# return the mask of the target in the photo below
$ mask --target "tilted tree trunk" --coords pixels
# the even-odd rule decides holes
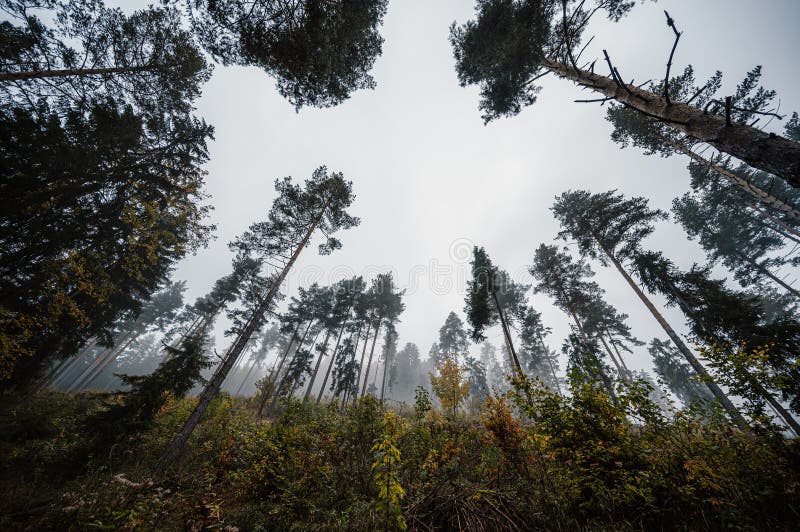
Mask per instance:
[[[348,310],[342,323],[331,357],[329,364],[318,395],[316,400],[316,404],[319,404],[324,394],[325,389],[335,361],[336,356],[340,347],[341,339],[349,317],[351,305]]]
[[[271,413],[274,409],[278,401],[279,392],[283,386],[283,382],[286,378],[286,372],[280,373],[282,368],[291,348],[300,326],[298,322],[291,340],[284,353],[279,366],[273,378],[274,386],[272,390],[272,395],[265,395],[261,403],[265,406],[270,396],[272,399],[267,409],[267,413]],[[308,321],[308,325],[303,333],[303,335],[296,347],[292,356],[292,361],[296,357],[305,342],[312,325],[314,324],[313,318]],[[263,407],[259,409],[258,418],[262,417]]]
[[[562,395],[562,393],[557,375],[552,361],[549,355],[549,351],[543,340],[542,336],[537,333],[537,337],[545,355],[545,359],[546,359],[559,395]]]
[[[65,359],[48,373],[42,380],[36,391],[41,392],[48,388],[53,386],[69,374],[79,362],[85,359],[98,342],[97,336],[91,338],[89,342],[84,346],[80,350],[74,357]]]
[[[239,396],[243,389],[245,385],[248,381],[254,369],[258,365],[254,360],[250,365],[248,370],[245,375],[243,379],[238,386],[233,396]]]
[[[274,411],[281,394],[281,391],[284,389],[287,376],[286,373],[288,369],[281,374],[277,375],[278,379],[272,394],[272,399],[267,411],[270,413]],[[307,336],[314,322],[311,318],[308,326],[304,332],[304,334],[297,346],[292,356],[292,362],[290,362],[290,366],[300,352]],[[316,339],[316,335],[312,342],[312,349]],[[294,385],[291,389],[293,394]]]
[[[364,373],[364,365],[365,357],[367,346],[369,342],[369,336],[372,326],[372,322],[368,320],[367,323],[367,329],[364,336],[364,344],[362,348],[362,352],[360,361],[358,374],[356,382],[355,390],[352,395],[353,395],[353,400],[355,403],[361,384],[361,379]]]
[[[632,380],[628,372],[624,369],[617,359],[606,341],[601,334],[596,335],[600,340],[613,363],[617,370],[618,374],[622,380],[631,384]]]
[[[507,323],[495,292],[492,289],[493,300],[500,319],[505,341],[509,356],[517,371],[520,378],[524,378],[524,373],[516,353]]]
[[[800,212],[790,205],[773,196],[768,192],[749,182],[723,166],[717,165],[696,153],[682,144],[677,142],[669,142],[668,144],[681,153],[686,155],[696,162],[710,169],[724,178],[750,195],[758,201],[784,213],[794,219],[800,222]],[[795,234],[796,231],[780,221],[781,227]]]
[[[702,365],[649,299],[624,269],[613,253],[603,247],[603,251],[616,268],[669,337],[693,369],[728,413],[736,424],[744,428],[748,424],[721,388],[715,383]]]
[[[381,390],[380,399],[381,406],[384,402],[385,392],[387,381],[388,369],[390,366],[389,354],[387,349],[386,356],[384,362],[383,374]]]
[[[359,396],[363,398],[366,393],[369,375],[370,370],[377,338],[380,330],[381,326],[382,317],[379,317],[376,326],[369,357],[366,368],[364,382],[363,387]],[[366,341],[365,346],[366,348]]]
[[[545,59],[542,66],[558,76],[591,89],[605,96],[656,119],[696,140],[708,143],[718,150],[736,157],[751,166],[783,178],[794,187],[800,187],[800,144],[780,136],[762,131],[750,126],[727,121],[725,116],[705,113],[700,109],[678,102],[668,103],[663,96],[634,86],[625,84],[619,85],[610,77],[599,75],[587,70],[575,68],[564,63]]]
[[[359,325],[359,329],[356,335],[355,339],[355,343],[351,358],[351,362],[354,363],[356,357],[358,345],[360,341],[362,329],[363,329],[363,322]],[[351,385],[346,387],[342,396],[342,400],[340,408],[340,411],[344,411],[346,404],[347,400],[349,399],[350,391],[352,387],[352,382]],[[358,376],[355,382],[356,390],[358,385],[359,381]],[[360,376],[360,370],[359,373]]]
[[[311,376],[310,381],[303,400],[305,403],[309,400],[317,375],[323,359],[326,353],[328,344],[330,337],[330,331],[326,329],[326,334],[325,339],[323,343],[323,347],[319,354],[315,367]]]
[[[277,389],[276,384],[288,354],[294,342],[297,337],[297,333],[301,325],[299,321],[291,337],[286,348],[277,365],[267,378],[269,383],[273,384],[273,394]],[[266,404],[270,397],[267,386],[266,385],[262,391],[259,403],[259,408],[257,414],[257,418],[262,418]],[[309,329],[311,324],[309,323]]]
[[[186,444],[187,440],[198,424],[211,402],[218,394],[223,382],[245,348],[249,340],[272,303],[283,281],[312,236],[327,209],[328,203],[326,203],[308,230],[279,275],[271,284],[269,289],[228,351],[209,382],[202,392],[197,405],[191,414],[158,461],[156,469],[163,470],[179,456]]]
[[[131,330],[123,335],[119,342],[104,351],[67,387],[67,391],[78,391],[96,377],[98,368],[103,369],[123,350],[136,338],[137,334],[135,330]]]
[[[800,232],[790,226],[781,220],[772,215],[763,208],[755,204],[750,204],[749,207],[762,219],[761,222],[764,226],[773,231],[785,239],[795,243],[796,244],[800,244]]]
[[[619,350],[610,333],[605,329],[606,336],[608,337],[608,341],[611,346],[616,354],[618,359],[625,370],[630,373],[630,371],[625,362]]]
[[[303,372],[301,372],[297,379],[293,383],[290,392],[287,397],[294,397],[295,394],[300,385],[300,380]],[[309,352],[313,352],[314,348],[317,344],[318,337],[322,332],[323,328],[321,327],[316,333],[310,347]],[[277,399],[277,395],[276,398],[273,402],[273,407]]]
[[[153,65],[146,65],[144,66],[116,67],[88,69],[71,69],[41,70],[14,72],[0,72],[0,81],[22,81],[30,79],[70,77],[83,77],[88,76],[139,72],[156,70],[161,67]]]
[[[779,285],[796,298],[800,298],[800,292],[799,292],[770,271],[764,266],[742,252],[737,252],[738,255],[745,261],[775,283]]]

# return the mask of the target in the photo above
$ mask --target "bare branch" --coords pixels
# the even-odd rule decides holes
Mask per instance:
[[[667,105],[671,105],[671,102],[669,94],[669,87],[670,71],[673,59],[681,34],[677,29],[673,20],[665,9],[664,11],[667,19],[667,24],[673,31],[675,35],[675,38],[667,64],[666,69],[663,92]]]

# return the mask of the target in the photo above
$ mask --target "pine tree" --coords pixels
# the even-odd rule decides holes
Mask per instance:
[[[347,0],[332,2],[317,0],[301,0],[289,2],[274,0],[205,0],[191,4],[193,29],[212,56],[226,65],[234,64],[259,67],[277,79],[278,91],[298,109],[304,106],[327,107],[334,106],[347,99],[354,90],[375,88],[375,82],[369,72],[381,52],[383,40],[377,30],[386,11],[387,0]]]
[[[197,406],[159,460],[159,470],[169,464],[178,456],[210,403],[217,395],[230,369],[234,366],[254,331],[261,325],[283,281],[299,255],[308,244],[313,233],[318,229],[328,235],[326,242],[320,245],[319,252],[325,254],[341,247],[341,243],[330,235],[338,230],[347,229],[358,224],[359,220],[345,212],[353,200],[351,184],[345,181],[341,173],[328,175],[326,167],[319,167],[302,187],[292,184],[291,177],[275,181],[278,195],[269,211],[267,221],[253,224],[247,232],[236,240],[233,246],[245,255],[264,258],[291,255],[261,300],[248,321],[228,350],[209,383],[203,390]]]
[[[182,28],[179,11],[171,7],[150,7],[127,16],[119,9],[108,8],[99,0],[67,0],[63,2],[21,0],[12,2],[3,2],[0,8],[9,19],[0,25],[0,33],[7,44],[0,57],[0,102],[5,107],[10,106],[36,109],[41,100],[61,109],[85,110],[101,102],[113,100],[121,107],[129,107],[150,119],[166,121],[186,115],[192,108],[191,102],[200,95],[200,84],[208,80],[211,71],[189,33]],[[52,28],[35,15],[42,7],[46,8],[45,15],[53,20]]]
[[[743,419],[726,395],[711,379],[705,369],[624,268],[623,263],[634,260],[641,252],[641,241],[654,231],[654,222],[665,219],[663,211],[649,209],[647,200],[643,198],[625,199],[614,191],[593,195],[585,191],[563,193],[554,204],[553,211],[562,228],[560,238],[570,238],[577,243],[578,248],[583,255],[599,260],[602,265],[613,264],[661,326],[695,371],[700,376],[723,407],[737,423],[744,424]]]
[[[725,102],[714,100],[714,108],[701,108],[690,98],[672,99],[673,86],[665,82],[661,94],[625,82],[605,51],[604,56],[611,76],[602,76],[594,72],[594,62],[589,70],[578,67],[580,43],[583,31],[594,14],[603,10],[611,21],[619,21],[635,4],[625,0],[598,0],[586,2],[519,0],[479,0],[476,7],[476,18],[460,26],[453,24],[450,30],[450,39],[454,52],[458,77],[462,86],[479,85],[481,94],[480,108],[486,122],[499,117],[516,115],[525,106],[533,104],[540,89],[534,82],[543,75],[551,73],[599,93],[598,101],[612,100],[653,118],[698,142],[704,142],[755,167],[783,178],[796,187],[800,186],[800,143],[758,129],[747,122],[758,107],[757,98],[767,98],[763,91],[751,97],[739,98],[740,91]],[[673,19],[667,14],[667,24],[676,36],[673,52],[680,36]],[[665,79],[669,80],[673,57],[670,53]]]
[[[692,188],[697,191],[696,171],[706,174],[706,182],[709,178],[724,182],[733,199],[744,201],[749,208],[761,211],[765,209],[772,211],[781,218],[791,218],[793,226],[800,223],[800,212],[796,209],[798,193],[781,179],[741,164],[736,168],[730,167],[730,158],[720,154],[707,158],[692,150],[696,141],[655,119],[623,105],[612,104],[607,111],[607,119],[615,126],[611,138],[623,147],[632,145],[643,149],[646,155],[658,154],[664,157],[681,154],[691,158]],[[721,72],[717,73],[702,86],[696,86],[692,67],[688,66],[681,75],[673,77],[669,83],[671,98],[676,101],[693,99],[695,107],[702,108],[715,104],[713,97],[721,86]],[[776,93],[757,86],[762,70],[758,67],[751,71],[737,89],[732,105],[742,101],[746,106],[759,112],[768,111]],[[751,120],[753,114],[731,109],[737,121]],[[663,93],[663,81],[652,86],[650,90],[656,93]],[[787,138],[798,141],[790,135],[787,130]]]
[[[397,292],[391,272],[377,275],[372,282],[370,289],[366,295],[366,300],[370,308],[372,328],[374,332],[368,358],[363,372],[363,384],[361,388],[360,396],[362,397],[366,394],[373,357],[378,334],[383,326],[392,329],[399,318],[405,307],[402,298],[405,290]],[[366,342],[363,347],[366,349]]]
[[[27,386],[48,362],[74,355],[90,338],[107,339],[114,323],[140,311],[142,303],[167,279],[177,260],[206,243],[212,227],[203,224],[208,210],[204,205],[202,164],[207,160],[206,143],[212,128],[189,116],[166,121],[148,120],[111,100],[89,106],[85,111],[55,108],[42,103],[35,113],[18,107],[0,108],[0,208],[5,215],[0,230],[0,315],[0,386]]]

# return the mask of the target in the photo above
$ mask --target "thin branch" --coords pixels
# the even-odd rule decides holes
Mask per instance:
[[[710,86],[711,82],[712,81],[708,81],[703,87],[699,89],[685,102],[683,102],[687,105],[688,105],[699,96]]]
[[[605,98],[590,99],[586,99],[574,100],[575,103],[589,103],[604,102],[615,99],[611,97],[603,97]]]
[[[681,34],[677,29],[673,20],[665,9],[664,11],[667,19],[667,24],[673,31],[675,35],[675,38],[667,64],[666,69],[663,92],[668,107],[672,103],[669,95],[669,87],[670,71],[673,59]]]

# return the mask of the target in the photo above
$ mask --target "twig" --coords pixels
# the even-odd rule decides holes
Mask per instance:
[[[708,88],[711,83],[711,81],[709,81],[701,88],[696,91],[685,103],[687,105],[691,104],[691,102],[695,99],[703,92]]]
[[[575,103],[594,103],[601,102],[601,103],[609,100],[613,100],[615,98],[607,97],[603,97],[605,98],[589,99],[584,99],[574,100]]]
[[[584,45],[581,49],[576,57],[576,61],[581,59],[580,58],[582,54],[583,54],[585,50],[595,37],[596,36],[592,36]]]
[[[667,19],[667,24],[673,31],[675,35],[675,38],[667,64],[663,92],[667,105],[671,105],[671,102],[669,94],[669,81],[670,71],[674,54],[676,50],[681,34],[677,29],[673,20],[665,9],[664,11]]]
[[[725,112],[726,126],[731,126],[731,117],[732,99],[729,95],[725,99]]]

